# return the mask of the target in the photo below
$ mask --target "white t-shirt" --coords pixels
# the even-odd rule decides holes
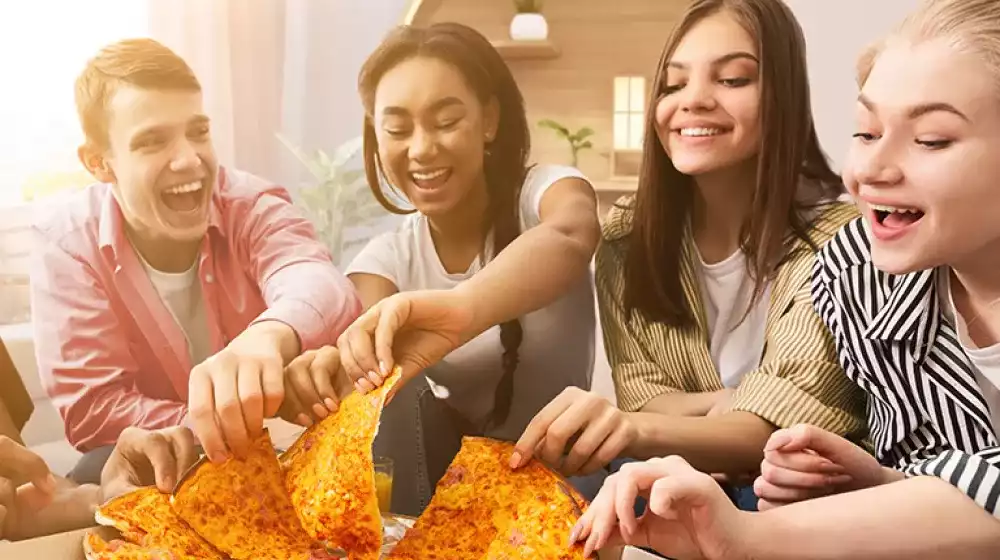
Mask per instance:
[[[950,271],[945,268],[940,270],[940,291],[943,311],[946,318],[955,325],[959,340],[973,367],[977,383],[981,389],[989,409],[992,423],[995,432],[1000,435],[1000,343],[984,348],[978,348],[968,335],[967,322],[956,310],[950,282]]]
[[[751,297],[754,285],[746,267],[745,253],[739,250],[721,262],[706,265],[698,253],[698,263],[702,285],[702,296],[709,335],[711,356],[724,387],[736,388],[745,374],[757,368],[761,360],[765,343],[765,328],[769,306],[770,284],[766,286],[764,294],[758,299],[744,320],[744,315]]]
[[[211,355],[211,341],[208,326],[205,304],[198,275],[198,264],[197,259],[189,270],[181,273],[169,273],[156,270],[145,261],[140,254],[136,251],[148,277],[165,305],[172,315],[186,337],[192,365],[200,364]]]
[[[486,434],[491,437],[510,440],[518,438],[535,414],[569,385],[589,389],[593,372],[596,322],[592,273],[581,277],[566,294],[549,305],[520,318],[524,334],[519,350],[519,364],[514,374],[514,391],[511,411],[504,425]],[[416,213],[408,216],[397,230],[374,238],[355,258],[346,270],[346,274],[365,273],[380,276],[390,281],[401,291],[425,289],[451,289],[481,270],[481,259],[477,258],[465,273],[448,274],[437,255],[426,216]],[[448,403],[476,426],[484,426],[493,409],[495,389],[502,375],[502,347],[499,336],[500,328],[496,325],[451,353],[427,371],[432,384],[446,387],[446,392],[436,390],[437,395],[447,394]],[[546,165],[533,167],[528,173],[520,195],[519,214],[522,232],[540,224],[540,206],[543,195],[554,182],[567,177],[585,178],[576,168]]]

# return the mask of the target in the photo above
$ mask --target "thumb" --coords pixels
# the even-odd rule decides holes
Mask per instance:
[[[42,489],[34,483],[27,483],[17,488],[16,493],[16,500],[21,507],[18,509],[26,509],[30,511],[37,511],[47,506],[52,500],[54,496],[54,492],[50,490]]]

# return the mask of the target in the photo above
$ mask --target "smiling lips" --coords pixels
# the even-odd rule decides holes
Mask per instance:
[[[872,233],[879,241],[889,241],[900,238],[905,234],[924,217],[924,212],[918,209],[907,207],[882,204],[869,203],[869,207],[872,213]]]
[[[410,178],[417,188],[423,190],[431,190],[441,187],[450,177],[452,172],[451,168],[440,168],[426,171],[410,171]]]
[[[203,182],[199,180],[174,186],[164,190],[161,194],[161,198],[165,205],[171,210],[178,212],[189,212],[197,210],[202,200],[202,191],[204,188]]]

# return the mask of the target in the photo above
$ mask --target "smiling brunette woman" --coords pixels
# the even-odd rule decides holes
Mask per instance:
[[[849,438],[864,437],[864,401],[838,365],[833,340],[809,301],[809,277],[817,249],[857,213],[852,206],[836,201],[844,188],[821,154],[811,116],[803,34],[789,9],[779,0],[697,0],[689,7],[664,49],[652,93],[638,193],[619,202],[607,220],[597,258],[596,280],[604,335],[621,411],[591,392],[569,389],[536,417],[518,444],[521,459],[533,452],[554,461],[571,438],[576,438],[563,469],[569,473],[588,472],[620,456],[647,458],[671,454],[683,456],[700,470],[743,478],[759,469],[765,442],[775,429],[807,421]],[[736,497],[742,506],[753,509],[755,500],[748,485]]]
[[[423,371],[426,381],[409,383],[386,411],[376,450],[400,454],[402,446],[413,447],[418,423],[427,432],[427,417],[400,420],[395,415],[414,409],[413,393],[430,386],[448,407],[451,423],[429,433],[436,450],[449,435],[476,434],[515,440],[533,416],[567,386],[589,389],[593,372],[596,314],[589,267],[600,235],[594,189],[575,168],[547,165],[528,166],[529,130],[521,93],[501,56],[480,33],[459,24],[441,23],[425,28],[406,26],[394,30],[365,62],[358,85],[367,115],[364,127],[364,151],[368,180],[376,196],[389,211],[405,213],[391,201],[384,184],[389,186],[416,208],[395,231],[371,240],[346,270],[369,311],[339,339],[339,362],[362,393],[382,383],[384,375],[395,363],[402,367],[404,383]],[[305,369],[319,357],[330,362],[335,348],[303,357],[292,377],[309,406],[324,395]],[[410,485],[398,471],[416,460],[396,458],[396,481]],[[417,456],[431,460],[436,451],[418,449]],[[400,442],[393,450],[385,438]],[[433,472],[428,475],[431,489],[436,481]],[[437,457],[445,466],[453,457]]]

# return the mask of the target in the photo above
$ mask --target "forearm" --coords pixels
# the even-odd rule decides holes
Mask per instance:
[[[774,426],[752,414],[744,412],[732,412],[710,417],[671,417],[643,412],[629,414],[637,429],[637,439],[627,450],[628,456],[642,460],[670,455],[679,455],[689,462],[693,467],[704,472],[736,474],[757,472],[763,459],[763,448],[768,438],[774,430]]]
[[[491,327],[500,324],[541,308],[562,295],[587,272],[592,255],[592,248],[555,228],[544,223],[523,233],[473,277],[454,289],[466,298],[475,314],[467,336],[471,338]]]
[[[268,308],[252,323],[251,327],[276,321],[290,327],[294,336],[294,346],[283,338],[280,342],[289,344],[292,359],[303,351],[334,343],[338,337],[361,313],[361,301],[353,284],[327,263],[304,262],[287,266],[270,279],[263,291]],[[278,333],[283,337],[288,333]]]
[[[701,392],[690,393],[681,391],[674,391],[659,395],[648,402],[640,410],[641,412],[652,413],[670,416],[705,416],[712,408],[720,397],[723,391]]]
[[[32,538],[75,530],[96,525],[94,517],[100,498],[100,488],[95,485],[74,486],[68,481],[60,480],[57,491],[51,502],[39,510],[25,513],[23,519],[15,520],[11,534],[3,535],[13,541]]]
[[[993,559],[1000,557],[1000,521],[989,514],[961,492],[942,480],[930,477],[915,477],[904,481],[793,504],[763,513],[749,515],[746,539],[750,558],[836,560],[906,560],[960,558],[964,560]]]

